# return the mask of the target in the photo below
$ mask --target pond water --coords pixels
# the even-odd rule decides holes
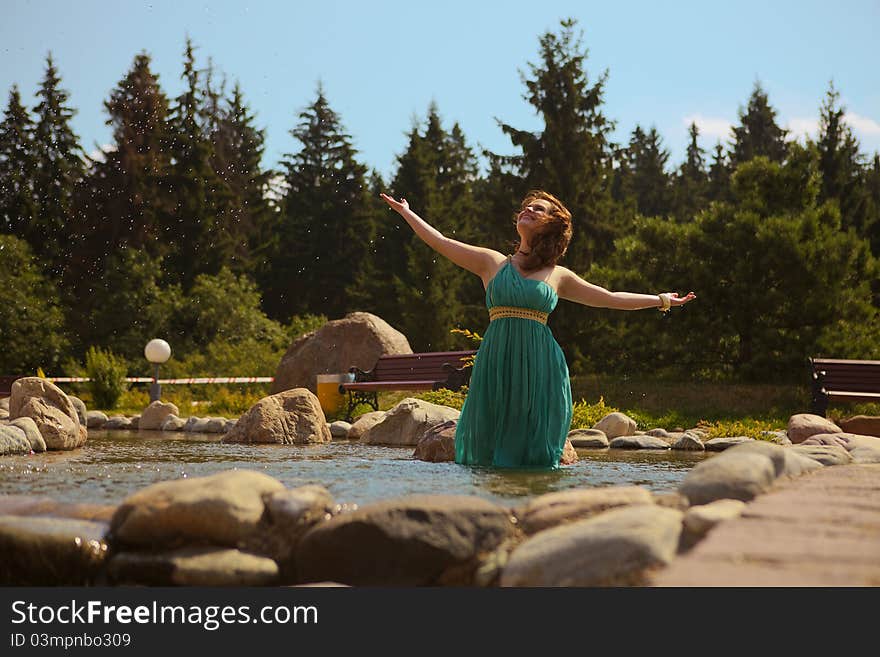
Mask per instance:
[[[234,468],[256,470],[274,477],[289,487],[320,483],[332,493],[337,503],[364,503],[415,494],[452,494],[475,495],[511,507],[543,494],[578,487],[598,487],[614,485],[640,485],[656,492],[674,492],[692,466],[706,457],[702,452],[639,450],[578,450],[580,462],[554,471],[511,471],[463,466],[453,463],[432,463],[411,459],[413,447],[370,446],[346,440],[311,446],[221,444],[217,434],[89,430],[89,441],[83,448],[65,452],[0,457],[0,494],[45,495],[58,501],[118,504],[126,495],[156,482],[184,477],[203,476]]]

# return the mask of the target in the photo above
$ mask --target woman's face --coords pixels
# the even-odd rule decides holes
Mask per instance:
[[[524,238],[528,238],[536,227],[544,223],[549,219],[552,206],[548,201],[537,199],[525,204],[517,216],[517,232]]]

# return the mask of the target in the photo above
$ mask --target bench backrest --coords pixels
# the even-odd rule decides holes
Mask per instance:
[[[454,352],[433,352],[414,354],[381,356],[378,360],[373,371],[376,381],[391,381],[446,380],[449,374],[449,370],[443,366],[447,363],[456,368],[461,368],[466,364],[462,361],[469,356],[475,355],[476,351],[458,351]]]
[[[827,359],[812,359],[812,366],[814,373],[824,372],[822,380],[823,387],[827,390],[835,391],[870,392],[880,392],[880,361]]]

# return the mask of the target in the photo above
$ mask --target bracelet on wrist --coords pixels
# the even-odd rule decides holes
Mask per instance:
[[[657,296],[660,300],[660,305],[658,309],[661,312],[668,312],[671,307],[671,295],[667,293],[662,293]]]

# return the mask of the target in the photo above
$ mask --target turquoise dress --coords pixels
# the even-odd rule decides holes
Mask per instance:
[[[557,468],[560,460],[572,419],[572,400],[568,368],[562,351],[548,326],[532,319],[505,317],[491,321],[477,352],[468,391],[456,429],[455,438],[456,462],[461,464],[515,468]],[[558,295],[547,282],[522,277],[509,258],[489,283],[486,292],[486,307],[515,306],[550,313],[557,305]]]

